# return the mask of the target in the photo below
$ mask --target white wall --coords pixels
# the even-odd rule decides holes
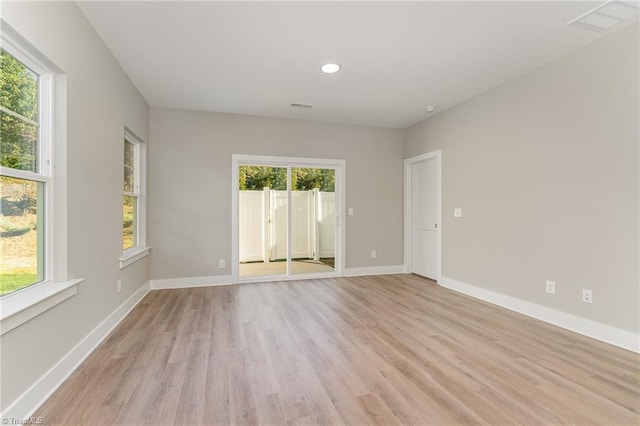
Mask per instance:
[[[3,410],[67,353],[83,338],[148,280],[148,259],[143,260],[121,271],[118,262],[121,251],[123,133],[125,125],[148,141],[148,106],[86,20],[74,2],[2,2],[2,18],[67,74],[68,226],[68,269],[70,278],[86,278],[79,286],[77,295],[1,337],[1,405]],[[116,281],[120,277],[123,281],[122,293],[116,294]]]
[[[163,279],[231,274],[231,154],[244,154],[341,159],[346,160],[346,205],[354,208],[355,214],[346,218],[346,267],[402,265],[402,165],[404,132],[400,130],[312,122],[160,108],[151,108],[150,116],[151,148],[149,153],[150,169],[150,231],[152,236],[151,279]],[[218,269],[218,259],[227,259],[227,269]],[[370,250],[376,248],[378,258],[370,259]]]
[[[638,27],[637,23],[517,79],[428,119],[408,129],[405,158],[438,149],[443,149],[443,276],[636,333],[640,332],[639,224],[639,104]],[[553,296],[544,292],[545,279],[557,281],[557,293]],[[582,288],[593,289],[593,305],[580,301]],[[453,219],[453,207],[462,207],[463,218]]]

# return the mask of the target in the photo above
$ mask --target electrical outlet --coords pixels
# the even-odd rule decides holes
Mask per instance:
[[[219,268],[224,269],[226,267],[226,263],[225,259],[220,259],[219,262]]]
[[[119,279],[117,281],[117,293],[120,293],[122,289],[122,281],[123,280]]]
[[[592,291],[587,289],[583,289],[582,292],[582,301],[586,303],[591,303],[593,302],[593,298]]]
[[[551,294],[555,294],[556,285],[555,281],[547,280],[546,281],[546,292]]]
[[[377,257],[377,253],[375,249],[373,250],[371,250],[371,258],[374,259]]]

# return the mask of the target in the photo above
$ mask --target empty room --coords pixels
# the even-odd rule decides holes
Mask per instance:
[[[0,416],[2,424],[89,425],[439,425],[640,424],[640,1],[599,1],[0,1]]]

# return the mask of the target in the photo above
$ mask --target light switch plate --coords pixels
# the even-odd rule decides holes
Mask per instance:
[[[454,217],[457,218],[461,218],[462,216],[462,209],[460,208],[454,208]]]
[[[354,214],[354,209],[352,208],[348,208],[348,215],[351,216]]]

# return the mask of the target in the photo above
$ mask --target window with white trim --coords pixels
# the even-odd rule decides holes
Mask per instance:
[[[124,133],[124,158],[123,169],[124,173],[123,186],[123,200],[122,241],[123,257],[120,262],[125,261],[143,251],[147,251],[146,242],[146,199],[145,195],[146,155],[145,144],[128,131]]]
[[[16,45],[5,41],[3,36],[3,46],[0,50],[0,250],[0,297],[48,280],[52,280],[53,190],[51,125],[52,103],[52,73]]]

